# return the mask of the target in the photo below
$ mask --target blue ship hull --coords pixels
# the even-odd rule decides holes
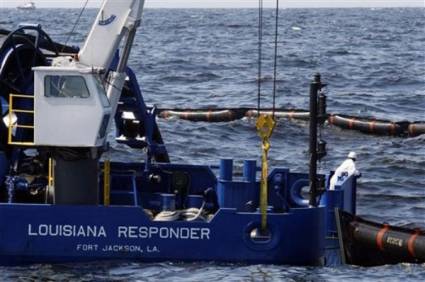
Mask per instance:
[[[243,204],[257,201],[259,184],[255,177],[252,182],[245,180],[223,179],[223,174],[217,179],[209,167],[203,166],[164,164],[156,165],[154,171],[161,172],[185,171],[191,174],[191,182],[185,204],[186,208],[195,207],[208,209],[205,198],[199,195],[207,187],[213,187],[217,194],[219,208],[206,219],[189,221],[181,219],[166,221],[159,221],[146,211],[153,211],[157,215],[169,204],[170,196],[178,207],[182,205],[173,194],[167,194],[167,189],[153,186],[143,180],[143,164],[127,163],[112,163],[110,206],[104,206],[102,202],[96,206],[17,203],[0,203],[0,264],[7,265],[34,263],[53,263],[110,260],[134,260],[146,262],[163,261],[204,261],[301,265],[338,265],[341,261],[334,216],[334,207],[355,212],[355,177],[348,178],[334,191],[326,191],[321,198],[319,207],[310,207],[300,193],[301,189],[307,183],[306,174],[292,173],[286,169],[274,169],[269,176],[269,187],[275,187],[282,198],[278,197],[275,191],[269,191],[269,210],[267,214],[267,227],[270,234],[262,239],[252,235],[261,228],[261,214],[257,208],[249,212]],[[135,174],[127,174],[122,171],[139,172]],[[279,208],[286,205],[284,210]]]
[[[91,260],[131,259],[148,262],[157,261],[205,261],[307,265],[323,265],[325,253],[325,208],[298,208],[284,214],[270,214],[268,218],[272,240],[255,243],[250,237],[250,231],[260,224],[260,213],[241,213],[233,209],[221,209],[210,222],[152,222],[141,209],[136,207],[102,207],[1,204],[0,209],[1,235],[0,252],[0,264],[40,263],[45,262],[75,262]]]

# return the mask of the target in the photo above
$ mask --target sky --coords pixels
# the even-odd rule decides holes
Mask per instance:
[[[328,7],[425,7],[425,0],[280,0],[281,7],[305,8]],[[178,0],[146,0],[146,8],[254,8],[258,7],[258,0]],[[82,7],[86,0],[31,0],[40,8],[56,7],[73,8],[78,8]],[[0,0],[0,8],[12,8],[27,2],[27,0]],[[99,7],[102,0],[89,0],[89,7]],[[274,7],[276,0],[263,0],[266,7]]]

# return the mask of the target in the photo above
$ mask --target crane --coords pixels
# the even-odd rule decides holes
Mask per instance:
[[[105,0],[82,48],[76,56],[60,56],[53,59],[50,66],[34,67],[34,146],[47,150],[51,156],[51,173],[54,177],[51,185],[53,198],[53,202],[57,204],[97,204],[99,200],[99,182],[100,168],[99,161],[102,154],[106,149],[107,132],[115,116],[120,98],[127,76],[127,64],[137,29],[140,25],[145,0]],[[111,64],[117,51],[121,50],[117,67],[111,69]]]
[[[58,57],[54,59],[51,66],[34,68],[34,88],[35,92],[34,113],[34,145],[39,146],[68,147],[98,147],[104,144],[108,129],[115,114],[126,77],[125,71],[137,29],[140,25],[145,0],[105,0],[100,10],[88,36],[81,50],[76,57]],[[113,71],[108,72],[112,61],[121,43],[123,47],[117,69]],[[106,90],[103,86],[103,77],[108,73]]]

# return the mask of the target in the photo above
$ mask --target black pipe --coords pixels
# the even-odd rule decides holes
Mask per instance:
[[[316,74],[313,81],[310,85],[310,140],[309,145],[310,161],[309,172],[310,194],[310,198],[309,202],[310,206],[317,206],[317,202],[316,200],[318,192],[317,185],[317,161],[318,157],[317,152],[317,137],[318,115],[318,92],[322,87],[320,74]]]
[[[319,121],[320,125],[323,125],[325,121],[326,121],[328,117],[327,110],[327,97],[323,92],[319,94],[318,101],[318,109]],[[322,83],[321,87],[325,86]]]
[[[319,96],[318,99],[318,122],[321,129],[328,118],[327,109],[327,96],[321,91]],[[318,159],[319,161],[324,157],[327,155],[327,148],[326,150],[327,143],[323,140],[322,140],[320,136],[317,149]],[[319,90],[327,85],[321,83],[320,88]]]

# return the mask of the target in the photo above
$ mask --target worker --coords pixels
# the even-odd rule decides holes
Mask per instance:
[[[355,152],[350,152],[348,155],[347,159],[337,168],[330,181],[329,190],[335,190],[335,186],[337,182],[341,182],[345,179],[352,175],[359,176],[360,174],[358,170],[356,170],[355,162],[357,157]]]

